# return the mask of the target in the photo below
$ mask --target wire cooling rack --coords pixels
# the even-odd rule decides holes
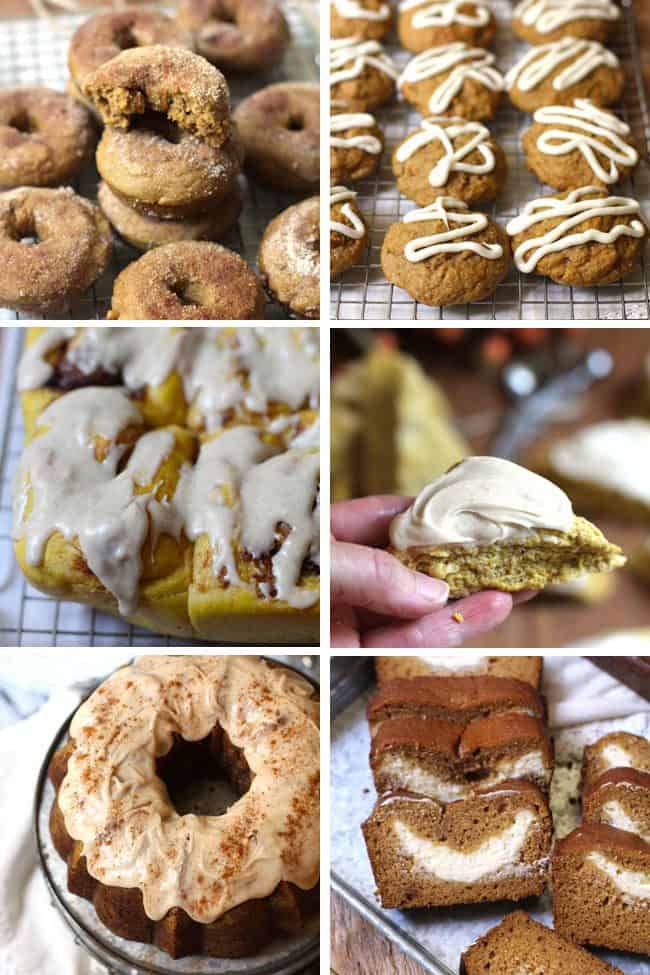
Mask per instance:
[[[493,295],[479,302],[443,308],[431,307],[416,302],[404,291],[386,281],[380,265],[381,245],[388,227],[417,205],[399,194],[390,164],[393,148],[420,124],[421,115],[407,103],[399,100],[374,112],[386,138],[386,146],[376,176],[353,185],[358,194],[357,202],[369,225],[369,243],[361,263],[351,268],[331,288],[331,318],[339,320],[547,320],[634,320],[650,318],[647,259],[620,283],[594,288],[576,288],[557,285],[537,275],[522,275],[513,267]],[[488,212],[504,226],[530,200],[553,190],[541,183],[526,169],[520,136],[531,123],[530,116],[520,112],[505,98],[490,128],[507,155],[509,167],[508,183]],[[630,0],[622,0],[623,19],[609,45],[617,54],[629,75],[622,104],[615,107],[636,133],[641,133],[646,146],[650,149],[650,115],[643,85],[635,23]],[[497,66],[505,73],[529,48],[511,31],[512,0],[491,0],[499,25],[496,44]],[[650,218],[650,169],[643,161],[632,178],[621,184],[621,193],[637,198],[646,208],[646,216]],[[413,55],[398,47],[393,34],[386,48],[401,70]]]
[[[42,85],[64,91],[69,75],[67,67],[67,50],[73,33],[86,17],[64,15],[49,19],[30,18],[2,21],[0,28],[0,87],[19,85]],[[229,79],[233,107],[244,98],[266,84],[287,80],[318,81],[317,54],[317,34],[298,3],[289,0],[283,5],[293,39],[282,64],[267,74],[250,79]],[[257,250],[263,231],[274,216],[296,201],[295,196],[265,189],[241,176],[244,193],[244,207],[237,226],[220,242],[238,253],[251,265],[256,267]],[[114,279],[124,267],[142,255],[115,236],[113,254],[109,267],[92,288],[79,299],[66,317],[70,319],[103,319],[110,306]],[[99,178],[94,166],[87,168],[75,190],[92,199],[96,199],[96,189]],[[267,303],[266,319],[287,319],[286,310],[276,304]],[[0,307],[0,320],[32,319],[39,316],[19,314]]]

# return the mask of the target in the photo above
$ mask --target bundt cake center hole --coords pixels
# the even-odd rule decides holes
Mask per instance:
[[[216,729],[206,738],[197,742],[189,742],[177,736],[170,752],[158,760],[156,771],[166,787],[170,801],[179,815],[219,816],[223,814],[249,790],[251,777],[247,764],[240,749],[235,748],[221,729]]]
[[[305,127],[304,118],[302,115],[294,114],[289,117],[287,127],[289,131],[302,131]]]

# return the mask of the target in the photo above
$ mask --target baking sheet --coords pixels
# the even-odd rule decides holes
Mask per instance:
[[[332,886],[385,935],[434,975],[457,975],[461,952],[511,912],[519,908],[526,910],[537,920],[552,928],[550,893],[513,904],[471,905],[440,909],[421,909],[405,912],[380,907],[359,823],[371,813],[376,796],[368,761],[370,741],[365,711],[371,691],[364,690],[333,720],[331,734],[330,784],[331,802],[331,856]],[[555,825],[559,835],[565,835],[578,823],[579,807],[577,801],[581,758],[583,747],[611,730],[624,730],[650,737],[650,715],[638,715],[623,720],[600,722],[561,731],[555,734],[556,764],[551,800]],[[650,961],[634,955],[594,950],[596,954],[612,963],[628,975],[650,975]],[[337,684],[332,691],[332,705],[336,712]],[[357,671],[357,686],[361,685],[363,671]]]

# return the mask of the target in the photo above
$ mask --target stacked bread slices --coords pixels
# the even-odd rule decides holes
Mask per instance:
[[[372,738],[370,762],[379,799],[362,828],[382,906],[405,908],[519,899],[544,892],[547,880],[552,833],[548,794],[553,768],[553,750],[545,728],[545,704],[537,689],[540,667],[529,666],[529,681],[507,676],[494,676],[495,658],[491,658],[492,673],[462,675],[463,657],[458,657],[460,675],[401,677],[383,682],[367,708]]]

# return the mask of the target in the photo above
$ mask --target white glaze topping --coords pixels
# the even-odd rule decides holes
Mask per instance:
[[[612,113],[602,109],[585,99],[575,99],[574,107],[562,106],[549,106],[538,109],[533,116],[534,121],[550,127],[539,135],[536,143],[539,150],[548,156],[562,156],[577,150],[582,153],[596,177],[608,184],[616,183],[621,175],[617,164],[632,168],[638,161],[638,152],[624,140],[630,135],[630,127]],[[604,156],[610,165],[606,170],[599,156]]]
[[[375,22],[380,22],[388,20],[391,12],[388,4],[382,3],[376,11],[366,7],[358,0],[331,0],[339,16],[345,19],[358,19]]]
[[[606,874],[613,884],[625,897],[635,900],[650,900],[650,874],[625,868],[598,851],[592,851],[587,856],[587,861],[592,863],[599,870]]]
[[[284,668],[272,668],[258,657],[214,656],[143,657],[112,675],[77,711],[69,732],[76,745],[58,796],[69,836],[81,842],[89,874],[105,885],[141,889],[145,913],[153,920],[161,920],[174,906],[185,910],[196,922],[209,923],[244,901],[269,896],[282,880],[308,890],[317,882],[319,869],[319,751],[318,706],[306,681]],[[170,751],[176,734],[188,741],[201,741],[217,724],[225,730],[234,746],[242,750],[252,774],[251,788],[221,816],[178,815],[155,768],[156,760]]]
[[[439,115],[445,112],[454,98],[459,94],[466,79],[471,78],[491,90],[498,92],[504,89],[504,78],[494,67],[496,59],[492,53],[480,48],[473,48],[462,42],[458,42],[432,48],[419,54],[408,63],[398,80],[400,90],[405,83],[416,83],[443,74],[449,74],[432,93],[429,102],[429,110],[432,115]]]
[[[403,253],[409,262],[414,263],[426,260],[435,254],[469,251],[489,260],[496,260],[503,256],[503,247],[499,244],[486,243],[467,239],[487,228],[489,219],[482,213],[469,211],[467,206],[463,202],[451,197],[438,197],[434,202],[426,207],[409,211],[403,218],[403,223],[427,223],[433,221],[442,221],[448,229],[407,241]]]
[[[398,550],[443,545],[457,545],[470,546],[521,541],[536,531],[568,531],[573,523],[573,511],[567,495],[548,480],[505,459],[478,456],[467,458],[425,487],[407,510],[393,519],[390,528],[390,543]]]
[[[527,26],[533,27],[541,34],[551,33],[557,29],[577,20],[593,19],[611,21],[617,21],[620,17],[620,9],[610,0],[522,0],[514,10],[514,17]]]
[[[366,67],[373,67],[397,81],[399,72],[396,66],[385,52],[383,47],[379,42],[372,40],[361,40],[355,37],[330,40],[330,86],[359,77]]]
[[[406,161],[420,150],[433,142],[439,142],[444,152],[443,157],[435,163],[428,176],[429,185],[440,188],[446,184],[452,171],[480,174],[492,172],[495,167],[495,156],[492,148],[489,144],[490,134],[488,128],[480,123],[467,121],[460,117],[438,117],[423,118],[420,129],[401,144],[396,153],[396,159],[400,162]],[[481,161],[477,163],[465,162],[466,157],[476,151],[481,155]],[[455,140],[469,136],[465,142],[456,145]]]
[[[465,653],[459,653],[453,656],[419,655],[417,659],[426,665],[433,674],[448,675],[470,673],[488,673],[489,658],[484,656]]]
[[[341,213],[349,222],[349,224],[345,224],[340,221],[334,220],[330,218],[330,230],[341,234],[351,239],[360,239],[365,235],[366,231],[365,225],[357,213],[356,214],[348,202],[343,202],[355,200],[358,193],[342,186],[336,186],[331,189],[330,202],[330,207],[342,203]]]
[[[506,90],[510,90],[516,86],[520,91],[532,91],[545,81],[556,70],[564,66],[553,78],[552,86],[555,91],[562,91],[576,84],[588,76],[600,66],[619,68],[620,62],[614,53],[597,42],[567,37],[554,42],[534,47],[506,74],[505,81]]]
[[[514,236],[527,232],[543,221],[557,220],[555,226],[541,235],[528,238],[519,244],[513,255],[517,268],[524,273],[532,273],[541,259],[548,254],[563,251],[571,247],[593,242],[608,244],[614,242],[623,236],[640,239],[646,235],[646,228],[640,219],[623,220],[622,217],[640,217],[640,207],[638,202],[630,198],[611,196],[603,196],[600,188],[591,186],[576,189],[561,199],[552,196],[539,198],[528,203],[521,214],[509,222],[506,228],[509,235]],[[577,228],[586,221],[600,216],[614,218],[618,221],[607,231],[590,228],[581,231]]]
[[[337,134],[355,128],[368,128],[375,127],[376,122],[373,116],[367,113],[342,113],[330,117],[330,144],[331,148],[358,149],[372,155],[378,155],[382,149],[382,144],[376,136],[369,134],[357,134],[344,137]]]
[[[415,8],[422,7],[411,19],[411,26],[416,29],[434,27],[448,26],[455,24],[472,27],[486,26],[490,22],[491,13],[488,3],[482,0],[429,0],[403,0],[399,5],[400,12],[404,13]]]

